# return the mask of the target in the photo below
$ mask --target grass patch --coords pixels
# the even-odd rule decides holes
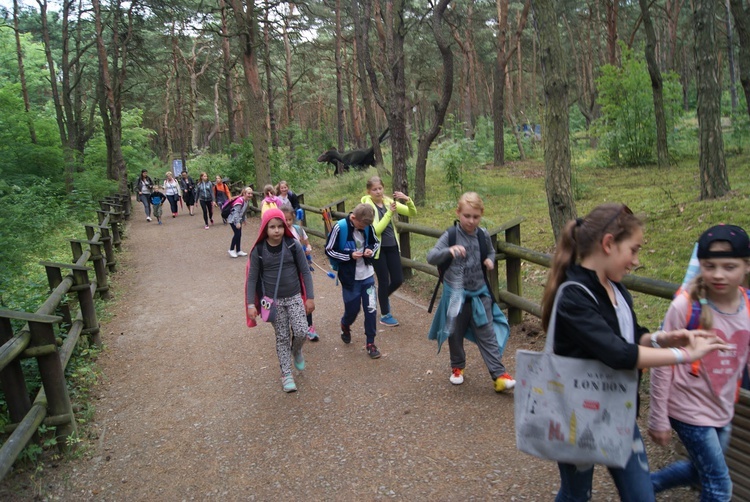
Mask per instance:
[[[640,257],[641,265],[635,274],[673,282],[681,282],[693,244],[702,231],[714,224],[728,222],[750,229],[750,212],[747,207],[750,196],[750,153],[737,153],[727,159],[729,180],[733,191],[725,198],[709,201],[698,201],[700,188],[696,157],[691,157],[665,169],[654,166],[626,167],[603,166],[594,162],[574,160],[577,213],[582,216],[602,202],[623,202],[644,219],[646,226],[644,247]],[[526,218],[521,227],[522,246],[549,254],[554,249],[554,239],[550,224],[545,188],[544,164],[536,159],[524,162],[513,162],[500,169],[484,166],[464,166],[463,184],[466,190],[477,191],[483,198],[486,206],[483,226],[493,228],[518,216]],[[456,199],[452,196],[441,167],[428,163],[426,202],[412,222],[439,229],[447,228],[454,222]],[[364,196],[366,179],[377,173],[371,169],[365,172],[351,172],[337,178],[330,177],[320,180],[315,189],[304,194],[307,204],[320,207],[334,200],[345,198],[348,211]],[[656,329],[670,302],[642,294],[633,294],[640,324]],[[539,303],[548,269],[524,262],[524,296]],[[435,239],[415,235],[412,239],[412,258],[423,261]],[[416,272],[409,290],[430,292],[435,279],[431,276]],[[317,215],[309,215],[308,225],[322,230],[322,223]],[[592,159],[591,152],[579,155],[578,159]],[[386,186],[390,186],[390,179],[384,179]],[[501,269],[500,282],[505,282]]]

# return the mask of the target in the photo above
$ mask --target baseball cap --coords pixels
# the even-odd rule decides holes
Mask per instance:
[[[699,238],[697,256],[700,259],[717,258],[741,258],[750,257],[750,239],[746,231],[739,226],[720,224],[712,227],[705,231]],[[709,251],[711,244],[717,241],[724,241],[729,243],[731,247],[731,251]]]

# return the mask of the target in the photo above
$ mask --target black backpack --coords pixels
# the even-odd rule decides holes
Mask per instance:
[[[230,216],[234,203],[237,199],[241,197],[241,195],[230,199],[224,202],[221,207],[221,215],[222,219],[226,219]]]
[[[453,261],[452,254],[449,259],[442,264],[437,266],[439,275],[438,280],[434,289],[428,308],[428,313],[431,313],[434,305],[439,288],[443,281],[445,273]],[[487,278],[484,262],[488,255],[488,250],[486,246],[486,241],[483,234],[480,239],[478,235],[478,239],[480,250],[480,262],[482,265],[483,275],[490,291],[490,296],[495,300]],[[456,221],[453,226],[447,229],[448,235],[448,246],[450,247],[456,244],[456,238],[458,221]],[[484,233],[483,229],[477,227],[477,231]]]

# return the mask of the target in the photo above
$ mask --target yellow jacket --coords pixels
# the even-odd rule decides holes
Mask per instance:
[[[394,200],[389,197],[383,196],[383,203],[387,210],[382,220],[377,208],[370,195],[366,195],[361,198],[361,203],[370,204],[375,210],[374,220],[372,225],[375,230],[376,236],[380,239],[383,232],[391,222],[393,223],[395,238],[400,250],[399,232],[397,228],[398,214],[410,217],[416,216],[417,212],[416,206],[410,197],[406,204],[396,201],[397,210],[396,215],[391,211],[390,206]],[[373,258],[378,259],[380,247]]]

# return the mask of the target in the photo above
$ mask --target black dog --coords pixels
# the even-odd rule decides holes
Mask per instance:
[[[375,148],[371,147],[367,149],[358,149],[345,152],[341,154],[334,148],[329,149],[318,157],[317,162],[328,162],[333,166],[335,175],[338,174],[337,166],[336,162],[341,162],[344,167],[344,171],[349,171],[350,166],[359,170],[363,170],[370,166],[375,166],[374,149]],[[389,131],[387,127],[379,137],[379,142],[383,142]]]

